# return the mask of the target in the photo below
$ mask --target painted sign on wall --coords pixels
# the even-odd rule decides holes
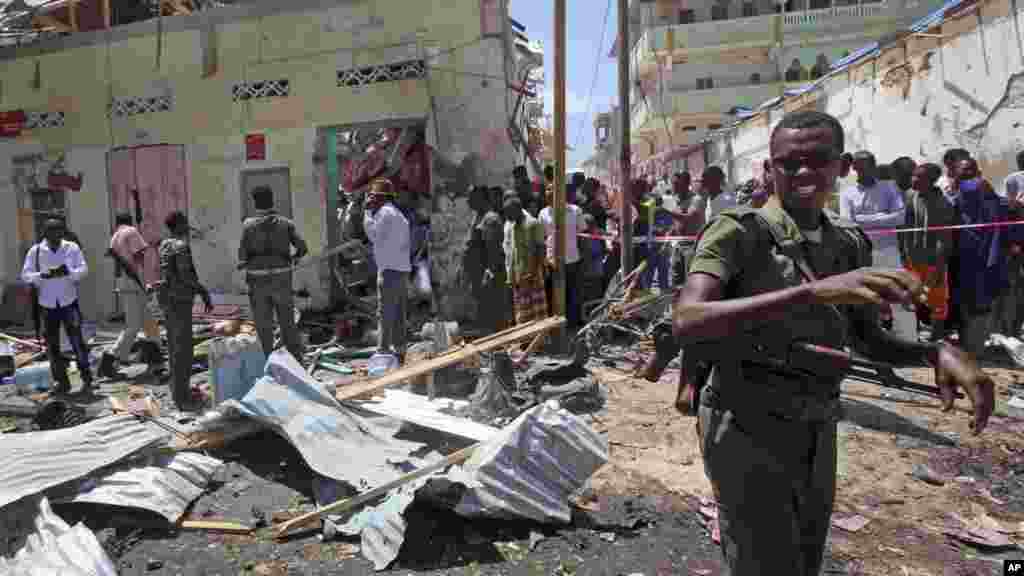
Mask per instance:
[[[13,111],[8,111],[0,112],[0,138],[14,138],[20,135],[24,129],[26,122],[26,113],[22,110],[17,110]]]
[[[245,145],[246,161],[263,161],[267,160],[267,146],[265,134],[247,134],[245,137]]]

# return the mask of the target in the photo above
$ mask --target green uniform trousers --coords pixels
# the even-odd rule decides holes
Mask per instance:
[[[726,574],[737,576],[785,575],[792,576],[818,576],[821,571],[835,495],[836,479],[836,424],[832,422],[789,422],[768,414],[756,414],[757,406],[750,406],[754,415],[739,417],[732,411],[706,405],[703,401],[699,409],[698,426],[706,473],[712,485],[718,505],[718,517]]]
[[[263,278],[251,279],[248,284],[250,304],[258,336],[265,354],[269,356],[274,350],[274,320],[276,316],[281,329],[281,335],[284,345],[297,360],[302,360],[302,348],[297,327],[294,320],[294,299],[292,289],[292,274],[280,274]]]
[[[191,391],[190,382],[192,373],[193,355],[192,320],[192,312],[193,300],[167,300],[161,303],[167,335],[168,361],[171,383],[172,399],[179,408],[185,407],[191,403]]]

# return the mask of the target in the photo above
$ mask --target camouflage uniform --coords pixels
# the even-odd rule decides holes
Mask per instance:
[[[836,422],[838,418],[839,376],[815,378],[776,370],[756,361],[766,353],[756,350],[737,355],[737,361],[717,363],[701,396],[698,424],[705,467],[720,507],[721,549],[732,575],[776,574],[818,576],[822,564],[836,488]],[[713,275],[723,283],[724,298],[742,298],[795,286],[804,281],[791,250],[803,250],[804,258],[819,278],[871,265],[871,243],[859,228],[828,212],[822,217],[821,244],[812,243],[774,200],[759,211],[790,245],[790,250],[779,250],[769,228],[755,219],[754,209],[743,208],[726,211],[707,226],[699,242],[688,272]],[[845,307],[797,304],[785,321],[748,328],[766,345],[801,341],[837,348],[851,344]]]
[[[172,237],[161,242],[159,249],[159,256],[161,280],[158,293],[158,299],[163,312],[168,344],[168,361],[171,379],[172,397],[176,405],[180,408],[191,404],[191,391],[190,387],[191,369],[193,361],[192,310],[194,299],[197,294],[205,294],[206,290],[199,282],[194,265],[189,244],[185,239]]]
[[[281,328],[282,340],[291,354],[301,360],[302,350],[297,327],[295,323],[291,272],[266,275],[247,274],[250,303],[258,335],[265,354],[269,355],[274,349],[274,320],[275,312]],[[307,251],[306,243],[298,236],[294,223],[270,210],[259,216],[248,218],[243,222],[242,236],[239,248],[239,260],[247,270],[252,271],[290,267],[293,261],[292,246],[296,248],[295,260],[303,257]]]

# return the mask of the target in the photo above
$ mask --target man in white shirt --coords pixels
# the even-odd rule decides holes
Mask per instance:
[[[874,155],[867,151],[859,151],[854,156],[854,169],[857,173],[857,184],[841,191],[840,198],[840,217],[858,223],[863,230],[903,228],[907,222],[903,194],[892,181],[878,180],[877,164]],[[903,268],[897,233],[872,236],[873,252],[873,265],[891,268]],[[893,330],[906,339],[917,340],[917,324],[916,315],[901,309],[892,309]]]
[[[45,240],[32,247],[27,254],[22,273],[23,280],[38,288],[38,300],[44,315],[46,339],[52,377],[56,385],[55,391],[58,395],[71,393],[66,368],[66,361],[61,351],[61,329],[63,325],[75,354],[83,385],[82,394],[89,394],[92,390],[92,375],[89,364],[89,353],[82,334],[81,325],[82,321],[78,303],[78,284],[89,270],[78,245],[63,239],[65,227],[62,221],[53,219],[46,221]]]
[[[582,303],[578,299],[580,284],[580,255],[578,234],[585,231],[582,210],[574,204],[567,201],[565,219],[565,265],[566,315],[567,327],[571,335],[579,326]],[[548,188],[547,206],[540,211],[538,219],[543,225],[545,234],[546,262],[549,271],[547,285],[548,302],[553,305],[553,286],[550,273],[555,268],[555,226],[553,205],[553,189]]]
[[[409,277],[411,270],[411,238],[409,221],[395,203],[396,197],[390,180],[382,178],[372,182],[364,223],[365,231],[373,247],[377,270],[379,330],[378,352],[395,354],[400,361],[404,361],[406,338],[406,321]]]
[[[905,207],[902,194],[893,182],[878,180],[877,167],[874,155],[866,151],[860,151],[854,155],[854,168],[857,172],[858,178],[857,184],[842,191],[840,199],[840,217],[858,223],[865,230],[898,228],[905,225]],[[875,249],[874,265],[901,268],[896,234],[875,237],[871,240]]]

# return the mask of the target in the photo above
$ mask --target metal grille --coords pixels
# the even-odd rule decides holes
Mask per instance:
[[[169,96],[160,96],[156,97],[140,97],[121,99],[113,99],[109,107],[108,112],[110,117],[120,118],[152,113],[159,112],[170,111],[173,107],[173,97]]]
[[[37,112],[30,111],[26,113],[26,122],[25,126],[27,130],[33,130],[41,128],[46,128],[63,127],[65,124],[65,116],[64,112],[45,112],[47,111]]]
[[[342,87],[356,87],[374,83],[396,81],[406,79],[426,78],[427,67],[424,60],[411,60],[396,63],[343,70],[337,71],[337,86]]]
[[[286,79],[275,80],[235,84],[232,89],[232,97],[234,102],[245,101],[252,99],[276,97],[286,97],[290,95],[290,82]]]

